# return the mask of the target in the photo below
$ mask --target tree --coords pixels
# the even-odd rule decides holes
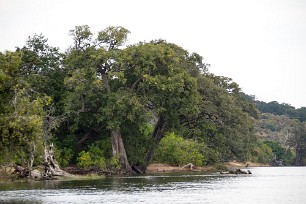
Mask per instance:
[[[122,100],[128,99],[127,103],[133,103],[133,96],[129,97],[117,87],[115,82],[117,78],[116,73],[120,71],[120,67],[118,65],[118,58],[121,51],[119,48],[125,43],[127,35],[130,32],[126,29],[121,27],[109,27],[99,33],[97,38],[94,42],[92,39],[92,34],[88,26],[78,26],[69,33],[74,37],[75,47],[70,50],[66,64],[72,76],[68,78],[70,85],[74,82],[78,83],[80,81],[85,82],[73,87],[72,95],[79,94],[82,103],[77,112],[96,114],[97,120],[110,131],[112,142],[113,156],[118,156],[122,167],[127,171],[131,170],[126,154],[121,134],[120,128],[123,114],[127,111],[124,105],[120,104]],[[89,102],[88,99],[93,98],[96,93],[100,96],[95,99],[96,103]],[[91,108],[87,107],[91,104]],[[104,88],[102,90],[100,85]]]
[[[197,112],[198,94],[196,87],[196,80],[192,77],[188,71],[191,67],[192,61],[190,58],[195,56],[188,55],[190,54],[178,46],[161,40],[145,43],[140,43],[129,47],[124,50],[124,56],[122,62],[122,67],[125,67],[124,74],[127,80],[125,84],[129,87],[131,91],[135,92],[144,104],[147,112],[153,116],[151,122],[154,126],[151,138],[151,143],[141,168],[144,172],[147,164],[152,160],[155,150],[166,132],[180,125],[180,116],[183,115],[193,114]]]
[[[44,116],[46,115],[44,107],[50,105],[51,101],[50,97],[45,96],[45,97],[38,96],[34,97],[31,95],[32,90],[26,82],[20,76],[20,72],[19,68],[21,61],[21,52],[7,52],[3,54],[0,52],[0,62],[1,68],[0,73],[1,100],[0,121],[0,146],[3,146],[3,156],[9,156],[4,153],[5,151],[9,152],[11,162],[17,162],[26,165],[31,169],[33,165],[35,157],[39,157],[41,154],[36,152],[42,151],[43,137],[42,138],[43,122]]]
[[[254,117],[256,117],[256,108],[248,101],[243,99],[239,86],[228,78],[216,76],[212,74],[204,73],[197,77],[198,90],[201,97],[201,101],[199,104],[199,113],[191,116],[192,117],[183,117],[181,120],[183,127],[182,131],[187,138],[193,138],[198,140],[207,144],[210,150],[217,153],[211,155],[216,155],[220,154],[220,159],[225,160],[234,159],[245,160],[250,156],[251,146],[255,141],[255,137],[253,133],[253,129]]]

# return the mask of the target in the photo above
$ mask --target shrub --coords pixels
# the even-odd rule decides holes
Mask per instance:
[[[71,148],[64,147],[64,148],[60,150],[58,149],[55,150],[55,157],[61,167],[65,167],[70,164],[70,162],[72,159],[74,155],[73,149]]]
[[[96,144],[97,145],[91,145],[88,151],[84,151],[84,150],[79,153],[77,160],[77,165],[80,167],[86,168],[89,167],[98,167],[102,169],[105,169],[106,167],[106,163],[103,149],[99,148],[100,147]]]
[[[170,133],[164,137],[161,141],[156,153],[155,160],[159,161],[160,162],[164,162],[175,165],[184,165],[188,163],[192,163],[195,165],[200,166],[204,165],[205,161],[204,157],[200,152],[201,145],[194,141],[190,140],[186,140],[181,137],[174,134],[174,133]]]
[[[112,169],[113,168],[119,169],[121,166],[119,159],[119,155],[118,155],[111,157],[111,159],[109,161],[109,165]]]
[[[77,164],[79,167],[83,167],[84,168],[92,166],[92,163],[90,153],[83,150],[83,152],[82,150],[79,154],[79,157],[77,159]]]

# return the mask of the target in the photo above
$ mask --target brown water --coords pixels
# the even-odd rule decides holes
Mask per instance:
[[[23,183],[0,184],[0,203],[48,203],[52,204],[61,203],[158,203],[160,204],[165,203],[169,204],[180,203],[247,203],[254,203],[259,204],[264,203],[271,204],[275,203],[279,204],[286,203],[302,204],[306,203],[306,167],[258,167],[249,169],[254,173],[251,175],[226,175],[195,173],[158,174],[152,175],[118,176],[108,177],[104,179],[96,180],[68,181],[51,181]]]

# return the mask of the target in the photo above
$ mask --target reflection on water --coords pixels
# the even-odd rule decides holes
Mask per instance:
[[[98,180],[64,181],[51,181],[24,183],[0,184],[0,203],[81,203],[236,203],[305,203],[306,201],[306,195],[305,191],[306,183],[306,167],[263,167],[261,168],[252,168],[253,175],[228,175],[189,173],[164,174],[135,176],[116,176]]]

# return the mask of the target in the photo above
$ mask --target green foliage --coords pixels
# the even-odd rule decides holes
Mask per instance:
[[[79,153],[79,157],[77,159],[77,165],[80,167],[86,168],[89,167],[98,167],[102,169],[105,169],[106,167],[106,161],[104,155],[104,151],[99,146],[99,144],[95,144],[90,146],[88,151],[84,151],[84,150]]]
[[[108,45],[109,46],[105,48],[108,50],[115,49],[121,46],[125,43],[127,39],[127,35],[129,32],[128,30],[122,27],[117,27],[111,26],[99,32],[97,39],[98,42],[104,44]]]
[[[16,49],[21,52],[21,62],[19,68],[22,79],[30,86],[32,91],[31,95],[35,95],[42,96],[46,95],[49,96],[54,104],[55,115],[62,114],[62,99],[65,91],[64,80],[66,73],[65,69],[63,69],[62,63],[64,55],[59,52],[59,48],[53,47],[48,45],[48,39],[41,34],[39,35],[35,34],[34,36],[28,38],[26,45],[20,49],[20,48]]]
[[[221,155],[219,151],[213,148],[211,148],[206,145],[199,143],[201,145],[201,149],[200,147],[199,152],[204,156],[205,160],[205,164],[209,165],[213,165],[219,163],[222,159]]]
[[[19,52],[11,53],[13,52],[7,52],[4,54],[0,53],[0,71],[1,75],[0,82],[1,91],[0,114],[0,143],[5,147],[6,151],[9,151],[11,162],[17,162],[23,164],[27,163],[31,152],[34,152],[35,158],[39,158],[42,151],[43,137],[44,118],[46,115],[46,110],[51,104],[52,100],[49,96],[43,95],[36,95],[32,94],[32,89],[20,75],[19,67],[21,62],[21,53]],[[0,156],[6,156],[4,154]]]
[[[197,87],[201,97],[201,102],[199,105],[199,113],[188,117],[183,118],[182,123],[184,127],[182,130],[184,135],[185,135],[189,138],[195,138],[202,141],[212,149],[221,160],[240,160],[244,161],[248,159],[250,155],[251,146],[255,141],[255,136],[253,131],[254,117],[257,117],[257,111],[254,105],[249,101],[244,98],[237,84],[228,78],[215,76],[211,74],[205,74],[197,77]]]
[[[277,131],[277,127],[275,125],[275,123],[274,125],[271,121],[271,123],[267,123],[265,126],[266,129],[268,129],[273,132]]]
[[[167,122],[177,126],[180,115],[185,115],[197,113],[198,109],[199,96],[196,87],[196,80],[188,73],[189,65],[191,64],[188,58],[188,52],[173,44],[167,43],[164,41],[154,41],[149,43],[140,43],[137,45],[128,47],[123,54],[122,66],[130,68],[125,70],[125,74],[128,78],[126,83],[128,84],[139,92],[144,94],[140,97],[144,100],[144,102],[152,104],[155,112],[160,116],[164,117]],[[133,86],[135,83],[139,86]],[[140,81],[138,84],[135,82]]]
[[[189,140],[185,140],[181,137],[174,134],[176,133],[170,133],[164,137],[161,142],[158,148],[156,153],[155,160],[160,162],[164,162],[175,165],[184,165],[189,163],[193,163],[193,164],[198,166],[202,166],[205,164],[205,160],[204,156],[200,153],[202,145],[199,144],[194,141]]]
[[[93,166],[93,162],[91,161],[92,159],[91,160],[91,155],[90,153],[83,150],[83,152],[82,150],[79,154],[79,156],[77,160],[78,161],[77,165],[80,167],[86,168],[87,167],[91,167]]]
[[[75,153],[74,152],[72,148],[69,148],[65,147],[61,149],[55,149],[55,155],[58,162],[61,167],[67,167],[71,162],[73,158]]]
[[[251,161],[254,162],[263,163],[268,164],[274,157],[273,151],[272,151],[271,147],[264,143],[259,143],[252,149],[251,156]]]
[[[271,148],[273,153],[275,156],[277,160],[282,160],[285,165],[293,165],[294,163],[294,154],[290,151],[292,150],[288,149],[287,150],[278,143],[277,143],[273,141],[264,141],[264,145],[265,144]]]
[[[131,164],[142,165],[146,164],[145,163],[144,156],[147,152],[151,144],[150,139],[150,137],[153,131],[153,125],[152,125],[148,123],[141,123],[135,124],[128,122],[130,123],[127,123],[122,127],[123,139],[127,153],[127,155]]]
[[[118,154],[110,158],[109,162],[109,166],[110,168],[119,169],[121,168],[121,165],[119,159],[119,155]]]

